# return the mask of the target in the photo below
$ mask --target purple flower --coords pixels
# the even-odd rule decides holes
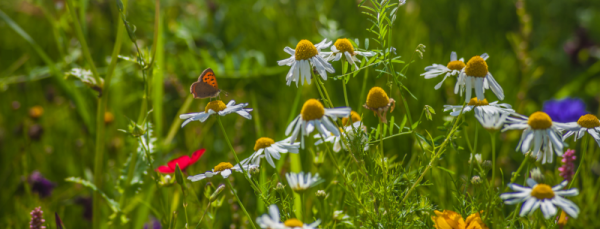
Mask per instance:
[[[566,98],[561,100],[551,100],[545,101],[543,107],[543,111],[549,115],[553,121],[566,123],[567,122],[575,122],[583,115],[587,114],[586,110],[585,112],[586,107],[585,103],[579,98]]]
[[[562,166],[558,168],[560,175],[561,176],[566,180],[571,181],[575,173],[575,168],[574,161],[576,160],[575,151],[576,150],[569,149],[564,153],[562,161],[563,165]]]
[[[38,193],[41,198],[44,198],[50,196],[56,184],[44,178],[40,172],[38,171],[34,171],[29,177],[29,182],[31,186],[31,190],[34,192]]]
[[[147,223],[144,225],[144,229],[162,229],[160,222],[155,218],[152,218],[151,222]]]
[[[79,197],[75,199],[75,203],[81,205],[83,208],[83,218],[89,221],[91,221],[93,216],[93,211],[92,206],[93,202],[91,197]]]
[[[30,229],[44,229],[47,227],[43,226],[41,225],[43,225],[45,221],[43,218],[43,212],[41,209],[41,207],[37,207],[30,213],[31,217],[30,225]]]

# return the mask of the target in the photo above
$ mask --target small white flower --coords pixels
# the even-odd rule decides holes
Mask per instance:
[[[257,218],[256,222],[261,228],[270,229],[315,229],[320,223],[320,219],[308,225],[304,224],[299,220],[294,218],[291,218],[282,223],[280,220],[279,210],[275,204],[274,204],[269,207],[269,214],[265,214]]]
[[[426,72],[421,74],[425,79],[429,79],[434,78],[440,75],[445,74],[445,75],[441,82],[436,85],[435,88],[436,90],[440,88],[447,77],[452,76],[458,75],[465,67],[464,58],[457,59],[457,54],[453,50],[450,57],[450,61],[447,65],[435,64],[426,67],[425,70]]]
[[[341,131],[341,136],[334,136],[331,132],[325,131],[329,134],[321,135],[315,135],[314,137],[320,139],[314,143],[315,145],[319,145],[324,143],[322,137],[325,136],[325,142],[329,142],[333,144],[333,148],[334,152],[339,152],[341,149],[348,150],[346,144],[352,144],[352,143],[357,136],[360,138],[361,145],[364,145],[363,151],[368,151],[369,147],[368,142],[368,137],[366,131],[366,127],[361,123],[363,122],[358,121],[349,126],[344,127],[343,131]],[[346,138],[347,142],[345,143],[342,139],[342,137]]]
[[[188,124],[189,122],[199,120],[197,121],[203,122],[207,120],[211,115],[215,114],[219,114],[221,117],[234,112],[237,113],[243,117],[249,119],[253,118],[249,112],[253,110],[252,108],[245,108],[249,103],[241,103],[236,105],[234,100],[229,101],[226,106],[221,100],[214,100],[209,102],[206,107],[204,112],[183,114],[180,115],[180,119],[187,119],[182,123],[182,127]]]
[[[296,82],[296,87],[300,81],[303,85],[305,80],[310,84],[312,75],[312,67],[315,67],[317,71],[321,76],[323,80],[327,80],[327,72],[334,73],[335,71],[331,64],[329,63],[320,55],[321,49],[329,47],[332,44],[325,39],[323,41],[315,45],[313,45],[309,40],[301,40],[297,45],[295,50],[289,47],[284,48],[285,52],[291,55],[291,57],[283,60],[278,61],[278,65],[281,66],[286,65],[291,67],[286,76],[287,86],[291,85],[291,82]]]
[[[313,177],[311,173],[307,173],[302,172],[298,173],[287,173],[286,176],[289,185],[292,190],[296,192],[302,192],[319,184],[323,182],[324,181],[320,178],[318,174],[315,174]]]
[[[320,134],[327,135],[329,130],[334,136],[339,136],[340,132],[333,122],[329,118],[347,117],[350,115],[351,109],[346,107],[325,109],[319,101],[315,99],[309,99],[304,104],[300,114],[289,124],[286,130],[286,136],[291,134],[290,143],[293,143],[301,132],[301,147],[304,148],[304,137],[313,132],[316,128]]]
[[[545,112],[536,112],[528,117],[516,114],[512,114],[519,118],[507,117],[507,123],[502,131],[511,130],[524,130],[516,150],[526,154],[532,149],[531,156],[541,160],[543,165],[545,162],[552,163],[553,159],[552,153],[554,152],[559,156],[563,156],[563,151],[564,143],[561,138],[561,130],[568,129],[571,125],[556,122],[552,122],[551,118]]]
[[[331,52],[321,52],[321,56],[323,56],[326,61],[338,61],[344,57],[350,64],[354,65],[354,70],[358,69],[358,65],[355,63],[361,63],[361,61],[355,56],[359,55],[365,57],[370,57],[374,55],[372,52],[363,52],[355,50],[352,44],[349,40],[345,38],[340,38],[342,39],[337,39],[333,46],[331,46]]]
[[[509,113],[503,112],[498,113],[476,112],[475,116],[476,118],[485,129],[492,131],[496,131],[501,129],[509,115]]]
[[[258,157],[254,159],[249,158],[242,160],[241,163],[234,166],[228,162],[222,162],[215,166],[212,171],[208,171],[202,174],[198,174],[193,176],[188,176],[187,179],[193,182],[201,180],[212,177],[215,175],[220,175],[224,178],[228,178],[231,175],[232,171],[241,172],[245,171],[250,177],[250,170],[255,168],[259,168],[260,162],[261,157]],[[243,166],[243,171],[240,165],[240,164]]]
[[[486,61],[489,56],[486,52],[480,56],[475,56],[470,59],[467,63],[463,70],[460,72],[459,77],[455,86],[455,94],[459,94],[459,90],[462,97],[462,92],[466,89],[466,93],[465,102],[468,102],[471,97],[472,90],[474,89],[478,100],[482,100],[485,99],[484,95],[485,89],[491,89],[495,93],[499,100],[504,100],[504,95],[503,90],[488,70],[488,66]]]
[[[557,214],[557,205],[570,216],[577,219],[580,209],[573,202],[564,198],[565,197],[577,196],[579,194],[577,189],[560,190],[566,186],[568,182],[564,181],[560,184],[554,187],[544,184],[537,184],[533,179],[529,178],[527,181],[529,188],[514,184],[510,184],[507,186],[518,192],[512,193],[504,193],[500,195],[500,198],[504,200],[505,203],[510,205],[520,203],[524,203],[521,208],[520,215],[521,217],[525,216],[529,213],[532,213],[539,208],[540,208],[545,218],[548,219]]]
[[[501,113],[506,113],[510,114],[515,113],[510,104],[503,103],[499,104],[498,101],[493,101],[495,102],[488,103],[487,99],[479,100],[479,102],[475,96],[468,103],[465,107],[463,113],[470,112],[468,111],[475,110],[476,115],[478,113],[488,113],[492,114]],[[444,105],[444,112],[451,110],[450,116],[451,115],[456,117],[461,113],[462,105]]]
[[[273,158],[279,161],[280,157],[280,153],[298,153],[298,149],[300,148],[300,143],[290,143],[292,139],[288,138],[278,142],[275,142],[272,138],[262,137],[256,141],[254,149],[256,151],[249,157],[253,159],[260,156],[264,156],[269,164],[273,167],[276,167],[274,163]]]
[[[586,132],[592,136],[600,147],[600,121],[595,115],[591,114],[587,114],[582,116],[581,116],[577,122],[567,123],[572,126],[566,130],[569,131],[561,138],[564,140],[574,134],[574,139],[575,141],[583,137]]]

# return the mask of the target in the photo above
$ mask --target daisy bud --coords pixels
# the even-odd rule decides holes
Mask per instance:
[[[284,189],[285,187],[286,186],[281,183],[279,181],[276,186],[277,187],[272,188],[274,189],[274,191],[282,192]]]
[[[261,170],[257,167],[251,167],[249,170],[250,174],[258,174],[260,171]]]
[[[318,190],[315,195],[319,198],[322,199],[324,199],[327,195],[327,193],[323,190]]]
[[[544,183],[545,177],[539,168],[535,168],[531,170],[530,173],[531,178],[532,178],[538,183]]]
[[[478,176],[473,176],[471,180],[471,183],[474,184],[481,184],[482,182],[481,178]]]
[[[225,188],[225,185],[221,184],[212,194],[209,199],[210,202],[212,202],[217,199]]]

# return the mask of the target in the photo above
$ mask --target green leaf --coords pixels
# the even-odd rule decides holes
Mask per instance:
[[[177,183],[182,186],[182,190],[184,190],[183,187],[185,187],[185,180],[183,179],[183,175],[181,170],[178,163],[177,165],[176,163],[176,175],[175,173]]]
[[[411,127],[412,130],[416,129],[417,126],[418,128],[418,124],[419,126],[420,121],[416,121],[418,122],[413,123]]]
[[[405,114],[402,121],[400,126],[400,130],[401,132],[403,131],[405,126],[407,122],[407,115]]]
[[[443,167],[439,166],[437,166],[437,168],[447,172],[451,174],[451,175],[455,175],[456,174],[452,171]]]
[[[430,106],[427,106],[427,108],[429,111],[430,112],[433,114],[436,114],[434,109]]]
[[[393,129],[395,128],[393,128],[395,125],[395,121],[394,116],[392,116],[390,122],[389,127],[390,125],[389,134],[390,136],[393,135]]]
[[[119,204],[115,201],[107,196],[106,194],[99,190],[97,188],[95,185],[88,181],[78,177],[70,177],[65,179],[66,181],[71,182],[77,183],[89,188],[96,192],[98,192],[109,204],[109,205],[113,211],[114,212],[120,212],[121,210]]]

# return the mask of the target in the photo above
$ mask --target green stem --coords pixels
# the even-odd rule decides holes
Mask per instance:
[[[581,144],[582,152],[582,154],[579,165],[574,175],[572,180],[569,184],[568,188],[566,189],[570,189],[572,187],[576,180],[583,166],[585,161],[585,157],[588,146],[588,141],[589,137],[588,136],[584,136]]]
[[[71,17],[75,25],[75,31],[81,46],[84,57],[90,66],[92,72],[97,84],[101,87],[100,81],[100,77],[92,58],[85,39],[80,22],[75,11],[75,9],[73,6],[72,0],[67,0],[67,7],[71,15]]]
[[[240,166],[241,169],[244,176],[255,190],[259,192],[260,196],[267,205],[271,205],[270,204],[264,196],[262,190],[258,187],[254,183],[248,175],[243,166],[238,158],[236,153],[225,130],[221,120],[220,115],[216,115],[217,117],[218,122],[224,136],[225,140],[233,154],[236,161]]]
[[[401,205],[405,202],[412,192],[420,182],[429,169],[433,166],[433,164],[438,157],[442,154],[451,137],[458,128],[458,124],[463,116],[464,107],[466,106],[466,103],[464,103],[460,113],[455,122],[450,132],[446,137],[446,138],[442,144],[438,148],[437,152],[433,152],[433,155],[430,161],[423,172],[421,174],[417,180],[406,193],[400,204]],[[435,146],[433,150],[435,151]]]
[[[357,107],[360,109],[364,109],[362,105],[364,103],[361,101],[365,101],[366,86],[367,82],[368,76],[369,71],[365,71],[364,76],[364,77],[362,85],[362,89],[361,90],[359,103]]]
[[[519,175],[520,171],[524,168],[525,164],[527,164],[527,163],[529,159],[529,154],[531,153],[527,153],[524,158],[523,161],[516,172],[514,172],[511,178],[510,183],[514,183]],[[508,191],[509,187],[507,185],[506,187],[503,192],[504,192]]]
[[[329,103],[329,107],[332,108],[333,108],[333,105],[331,100],[325,87],[324,82],[323,84],[320,78],[318,77],[321,77],[317,75],[316,78],[315,76],[316,82],[318,87],[322,87],[322,90]]]
[[[495,145],[496,137],[495,139],[496,133],[497,132],[490,132],[491,141],[492,145],[492,179],[490,183],[490,184],[493,189],[495,182],[495,174],[496,166],[495,168],[496,154],[496,149]]]
[[[343,89],[345,102],[346,107],[350,107],[349,105],[347,93],[346,84],[346,77],[343,77],[342,80]],[[347,70],[347,61],[341,61],[342,63],[342,74],[345,74]]]
[[[177,114],[172,123],[169,129],[169,131],[166,138],[164,139],[163,144],[166,145],[170,144],[170,143],[180,128],[179,125],[180,125],[182,121],[179,117],[179,115],[180,115],[187,111],[191,105],[193,101],[193,97],[190,93],[186,99],[184,103],[180,108],[177,113]]]
[[[468,179],[471,179],[472,177],[473,164],[476,163],[478,163],[475,158],[475,150],[477,149],[478,133],[478,126],[480,125],[475,124],[475,135],[474,139],[473,148],[471,148],[470,160],[469,167],[469,174]],[[466,182],[466,186],[465,191],[467,190],[470,184],[470,182]]]
[[[241,201],[236,192],[233,188],[229,180],[230,179],[225,178],[227,184],[231,191],[234,195],[238,203],[245,214],[248,218],[249,223],[251,224],[254,229],[256,229],[256,227],[252,219],[252,218],[246,210],[244,206]],[[241,165],[240,167],[242,167]]]

